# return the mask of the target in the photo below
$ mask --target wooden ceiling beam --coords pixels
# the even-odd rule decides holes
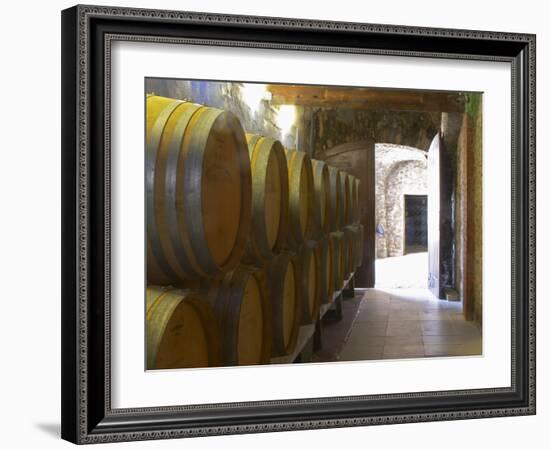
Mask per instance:
[[[425,91],[370,88],[326,87],[318,86],[271,84],[266,87],[272,96],[271,105],[277,105],[290,104],[304,106],[318,107],[375,110],[422,111],[464,112],[464,98],[461,93],[441,92],[429,92]]]

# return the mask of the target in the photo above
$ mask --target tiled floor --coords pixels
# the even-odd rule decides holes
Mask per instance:
[[[460,356],[481,354],[481,332],[477,324],[465,321],[462,314],[460,302],[452,302],[435,299],[427,289],[411,288],[407,289],[367,289],[357,311],[350,330],[338,356],[338,360],[344,361],[359,360],[412,358],[438,356]]]

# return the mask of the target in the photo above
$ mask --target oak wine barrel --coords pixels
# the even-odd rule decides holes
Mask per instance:
[[[192,368],[212,366],[217,366],[221,365],[220,339],[218,327],[212,310],[208,303],[196,292],[153,286],[148,286],[147,291],[147,310],[146,314],[147,334],[147,369]]]
[[[357,238],[357,234],[351,225],[347,225],[343,230],[345,237],[345,248],[346,252],[345,265],[346,268],[345,273],[346,280],[352,272],[354,272],[356,266],[355,264],[356,258],[357,244],[358,240]]]
[[[315,252],[315,246],[311,246],[308,241],[307,245],[303,245],[296,259],[300,274],[300,283],[302,307],[302,324],[310,324],[316,322],[319,316],[319,311],[321,303],[322,278],[321,271],[322,269],[319,254]]]
[[[347,172],[340,170],[340,181],[341,185],[340,186],[342,202],[342,211],[341,215],[342,219],[340,229],[349,223],[348,221],[349,217],[350,199],[350,194],[349,181]]]
[[[289,185],[289,219],[290,223],[289,238],[287,242],[290,249],[296,250],[311,237],[314,230],[314,225],[313,221],[314,209],[313,174],[311,160],[307,153],[299,151],[286,149],[285,152],[287,162]]]
[[[330,183],[328,166],[325,162],[312,159],[312,163],[314,186],[314,219],[315,231],[314,235],[316,238],[320,238],[330,231],[330,217],[331,213],[330,196]]]
[[[203,290],[205,296],[211,305],[218,323],[222,341],[221,345],[223,365],[229,366],[244,365],[254,365],[268,363],[271,357],[272,333],[272,314],[270,300],[265,284],[265,278],[260,270],[245,266],[240,266],[216,280],[205,280]]]
[[[361,186],[361,182],[359,178],[355,178],[355,187],[356,185],[355,192],[355,207],[356,213],[355,222],[360,222],[361,220],[361,192],[360,190]]]
[[[343,211],[342,206],[343,201],[341,189],[341,177],[339,169],[328,165],[329,175],[330,205],[331,209],[330,218],[330,231],[334,232],[339,230],[343,222],[342,215]]]
[[[341,261],[342,273],[343,283],[349,276],[349,249],[350,243],[349,234],[345,232],[345,227],[341,232],[341,250],[340,255]]]
[[[302,316],[302,307],[300,285],[300,273],[293,254],[285,251],[271,261],[266,272],[266,286],[270,296],[272,311],[272,356],[284,356],[293,352],[295,348]]]
[[[343,249],[343,233],[339,232],[332,232],[329,237],[332,243],[332,269],[334,284],[334,291],[339,291],[342,287],[344,282],[343,265],[343,255],[342,257]]]
[[[245,263],[259,266],[263,266],[284,248],[286,243],[289,227],[289,201],[287,164],[283,146],[279,141],[266,137],[250,134],[246,135],[250,159],[252,182],[252,198],[251,225],[250,234],[243,259]]]
[[[316,241],[309,241],[308,244],[313,251],[315,252],[317,260],[319,264],[320,284],[320,304],[331,303],[334,290],[334,282],[332,270],[332,255],[331,240],[325,237]]]
[[[364,228],[363,224],[359,223],[357,226],[358,230],[358,236],[359,236],[357,244],[358,248],[357,255],[356,253],[357,258],[355,262],[356,267],[357,267],[361,266],[363,262],[364,248]]]
[[[362,224],[355,223],[357,224],[349,225],[345,228],[351,233],[353,241],[352,270],[361,265],[363,247],[362,236]]]
[[[147,279],[152,284],[177,284],[198,276],[214,276],[233,269],[241,258],[249,235],[251,212],[251,189],[250,162],[244,132],[237,117],[229,112],[192,103],[158,96],[148,96],[146,100],[147,109],[146,154]]]
[[[363,225],[358,223],[352,225],[348,225],[344,231],[350,234],[353,243],[351,253],[351,271],[353,271],[362,264],[363,252]]]
[[[348,173],[347,178],[348,176],[349,198],[349,202],[347,222],[348,225],[357,222],[359,217],[358,208],[358,200],[357,189],[358,187],[356,183],[356,177]]]

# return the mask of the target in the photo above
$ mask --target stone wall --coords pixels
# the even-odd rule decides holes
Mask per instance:
[[[480,323],[482,322],[482,285],[483,281],[482,272],[483,268],[482,259],[482,250],[483,246],[482,237],[483,233],[482,200],[482,176],[483,172],[482,167],[482,114],[481,95],[478,94],[469,96],[467,116],[468,114],[468,133],[470,137],[469,144],[471,150],[469,154],[472,156],[471,173],[471,181],[469,189],[471,194],[471,208],[469,212],[472,216],[472,225],[474,232],[472,237],[473,241],[469,244],[468,249],[472,254],[472,275],[470,279],[470,284],[472,288],[473,304],[473,319]]]
[[[184,100],[230,111],[238,117],[245,132],[268,136],[288,143],[294,140],[294,136],[282,136],[282,129],[277,125],[278,111],[259,96],[263,85],[250,83],[242,83],[167,79],[147,78],[145,87],[146,93]],[[257,95],[252,99],[247,100],[246,93],[247,89],[257,90]],[[291,133],[296,131],[292,128]]]
[[[377,226],[384,230],[384,234],[376,233],[376,258],[383,258],[390,256],[398,256],[403,254],[403,194],[427,194],[427,167],[426,152],[415,148],[390,144],[375,144],[375,177],[376,181],[375,204],[375,221]]]
[[[467,169],[467,120],[464,116],[464,125],[459,136],[457,151],[457,164],[456,185],[455,189],[456,193],[455,226],[456,235],[455,246],[456,263],[455,278],[455,288],[461,300],[464,298],[465,288],[464,284],[465,278],[463,270],[466,259],[466,213],[467,185],[466,181]]]
[[[404,145],[427,150],[440,125],[440,113],[391,111],[378,111],[355,109],[340,109],[304,108],[304,124],[307,132],[305,146],[311,146],[313,154],[321,159],[323,154],[338,146],[364,140],[372,140],[378,143],[390,143],[398,145]]]
[[[425,161],[404,161],[397,163],[387,177],[385,198],[386,206],[386,222],[387,226],[385,230],[386,238],[387,252],[388,256],[402,256],[404,253],[404,194],[421,195],[425,195],[428,193],[427,180],[427,162]]]

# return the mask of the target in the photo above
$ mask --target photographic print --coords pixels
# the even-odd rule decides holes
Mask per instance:
[[[479,357],[482,353],[482,173],[483,93],[471,92],[157,78],[145,78],[145,110],[146,324],[146,370],[301,363],[327,363],[373,360],[444,357]]]
[[[481,418],[535,414],[535,40],[533,34],[79,5],[62,11],[62,339],[62,437],[77,444]]]

